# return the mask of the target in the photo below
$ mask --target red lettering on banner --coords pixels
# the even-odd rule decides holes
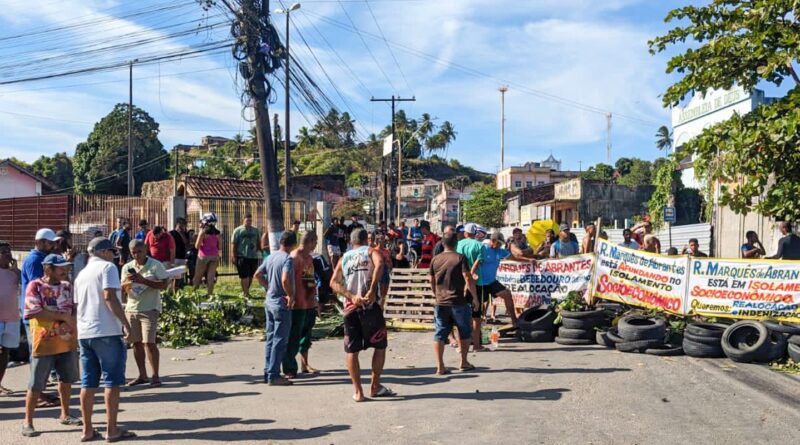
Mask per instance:
[[[778,294],[751,292],[735,290],[721,289],[711,289],[696,285],[692,289],[690,293],[692,297],[725,299],[740,300],[759,301],[779,303],[794,303],[794,297],[790,294]]]
[[[652,271],[643,270],[629,266],[627,263],[623,262],[618,265],[618,270],[632,273],[641,277],[649,279],[657,282],[664,283],[668,283],[668,276],[659,274]]]
[[[619,296],[632,298],[648,305],[658,307],[675,312],[680,312],[682,302],[680,298],[673,298],[623,283],[611,282],[610,277],[606,274],[602,274],[598,280],[597,289],[599,293],[610,293],[619,295]]]

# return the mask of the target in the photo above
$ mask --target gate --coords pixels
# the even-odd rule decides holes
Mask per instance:
[[[49,228],[55,231],[67,228],[68,218],[69,195],[52,195],[32,197],[0,199],[0,239],[9,242],[14,250],[27,250],[33,247],[36,231],[41,228]]]

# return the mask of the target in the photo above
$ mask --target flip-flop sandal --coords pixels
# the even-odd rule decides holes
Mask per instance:
[[[0,386],[0,395],[1,397],[5,397],[10,396],[14,394],[14,391],[11,390],[2,386]]]
[[[160,380],[158,381],[152,381],[149,386],[151,388],[158,388],[162,386],[163,385],[161,381]]]
[[[47,408],[60,407],[60,401],[58,400],[46,399],[48,400],[39,400],[37,403],[36,407],[39,408]]]
[[[378,392],[372,395],[371,397],[377,398],[388,397],[393,397],[397,396],[397,393],[387,387],[383,386],[380,386]]]
[[[74,426],[82,426],[83,424],[82,420],[78,418],[71,416],[70,416],[63,418],[59,418],[59,422],[61,425]]]
[[[314,371],[310,371],[306,370],[305,371],[301,371],[301,373],[306,374],[317,375],[321,374],[321,371],[315,369]]]
[[[89,436],[82,436],[80,440],[80,442],[88,442],[96,440],[103,438],[101,434],[97,429],[93,429],[92,434]]]
[[[440,376],[449,375],[451,372],[447,369],[443,370],[445,371],[436,371],[436,375]]]
[[[118,436],[110,437],[106,437],[106,442],[110,443],[114,443],[123,440],[132,438],[137,437],[136,434],[130,431],[126,430],[121,430],[120,434]]]
[[[352,397],[353,401],[356,403],[362,403],[368,401],[369,399],[365,397],[362,399],[361,400],[357,399],[356,395],[354,394]]]
[[[461,372],[465,372],[472,371],[476,369],[474,365],[468,365],[470,366],[458,368]]]
[[[133,380],[132,380],[125,385],[129,387],[150,383],[148,379],[137,378]]]

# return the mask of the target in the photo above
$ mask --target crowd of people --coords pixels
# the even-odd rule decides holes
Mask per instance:
[[[515,227],[509,239],[473,223],[444,227],[441,237],[432,231],[428,221],[414,220],[412,227],[381,223],[368,232],[355,214],[347,225],[335,217],[321,239],[332,263],[315,254],[319,240],[315,231],[301,232],[296,226],[280,235],[280,249],[269,254],[267,241],[247,214],[231,236],[230,259],[237,269],[244,296],[250,297],[253,279],[265,290],[266,331],[264,381],[270,386],[289,386],[299,374],[317,375],[318,371],[310,365],[309,354],[321,293],[334,293],[343,297],[345,363],[354,388],[353,400],[360,403],[370,397],[389,397],[397,394],[380,381],[386,357],[387,334],[382,305],[388,293],[392,268],[426,268],[435,300],[433,344],[438,375],[450,373],[442,358],[448,343],[460,351],[459,371],[474,370],[467,353],[484,351],[481,334],[483,320],[496,322],[496,301],[501,301],[513,326],[518,316],[510,291],[496,279],[501,260],[533,262],[594,251],[597,238],[608,239],[606,234],[590,223],[580,244],[568,225],[561,223],[558,234],[549,229],[540,245],[531,247],[523,231]],[[13,261],[11,244],[0,242],[0,384],[12,352],[19,347],[24,332],[31,364],[22,434],[35,437],[34,416],[37,407],[60,407],[59,423],[82,428],[82,441],[102,437],[92,423],[94,396],[102,382],[106,404],[106,439],[112,442],[136,435],[117,426],[121,386],[161,386],[157,329],[162,293],[174,282],[167,268],[181,264],[193,269],[191,281],[172,285],[205,285],[212,296],[223,242],[213,214],[204,215],[196,237],[180,217],[171,231],[139,221],[139,231],[132,235],[129,222],[122,217],[109,237],[94,237],[83,254],[73,248],[69,231],[38,230],[33,247],[20,267]],[[744,258],[800,259],[800,240],[788,223],[782,223],[777,253],[768,257],[756,233],[748,231],[740,252]],[[660,253],[662,248],[648,221],[623,231],[622,247]],[[362,389],[359,353],[373,348],[369,393]],[[81,382],[80,417],[73,416],[69,403],[72,383]],[[132,347],[138,375],[126,381],[125,368],[128,344]],[[697,239],[692,239],[680,253],[704,258]],[[49,380],[57,382],[57,394],[45,393]],[[0,396],[12,393],[0,385]]]

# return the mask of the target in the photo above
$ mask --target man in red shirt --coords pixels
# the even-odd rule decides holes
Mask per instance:
[[[175,242],[171,235],[161,226],[156,226],[146,235],[145,242],[148,247],[150,257],[162,262],[163,263],[174,263],[175,257]]]
[[[433,249],[439,241],[439,237],[430,231],[430,223],[427,221],[423,221],[420,225],[422,234],[421,249],[421,258],[417,266],[419,268],[429,269],[433,255]]]

